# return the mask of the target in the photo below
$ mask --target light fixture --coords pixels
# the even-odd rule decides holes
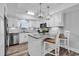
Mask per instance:
[[[34,12],[32,12],[28,11],[27,14],[32,15],[34,15]]]
[[[51,7],[47,6],[48,13],[46,17],[46,20],[50,20],[49,8]]]
[[[27,14],[31,15],[35,15],[35,13],[30,11],[26,11]]]
[[[38,14],[38,18],[49,20],[50,20],[49,8],[51,7],[47,6],[46,5],[47,12],[47,16],[46,13],[42,11],[42,3],[40,3],[40,12]]]
[[[41,8],[42,4],[41,2],[40,4],[40,12],[38,14],[38,18],[44,18],[44,15],[42,9],[41,11],[42,6]]]

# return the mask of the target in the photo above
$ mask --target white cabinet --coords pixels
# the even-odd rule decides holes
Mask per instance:
[[[32,27],[39,28],[40,26],[40,21],[30,21]]]
[[[13,39],[14,39],[13,44],[18,44],[19,42],[19,37],[18,33],[16,34],[14,34]]]
[[[28,38],[28,33],[19,33],[19,43],[23,43],[27,42]]]
[[[29,37],[28,44],[28,51],[31,56],[42,56],[43,53],[42,50],[43,52],[42,47],[43,49],[42,45],[43,46],[42,42],[43,40],[41,38],[39,39],[34,38],[30,36],[27,37]]]
[[[57,13],[53,14],[51,18],[49,18],[51,19],[47,21],[48,25],[47,24],[48,27],[59,26],[64,26],[63,23],[63,15],[60,11],[60,13]]]
[[[14,17],[9,16],[8,19],[8,27],[10,28],[14,28],[12,27],[17,28],[18,26],[18,19]]]

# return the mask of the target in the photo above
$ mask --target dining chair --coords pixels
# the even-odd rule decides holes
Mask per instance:
[[[44,41],[44,55],[48,54],[47,53],[57,56],[59,56],[59,47],[60,49],[59,45],[60,47],[60,42],[59,38],[60,32],[58,31],[55,38],[51,38],[51,41]],[[54,50],[54,53],[50,51]],[[48,38],[48,40],[49,40],[49,39]]]

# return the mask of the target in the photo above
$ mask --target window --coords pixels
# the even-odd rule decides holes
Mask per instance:
[[[29,21],[25,20],[19,20],[19,23],[18,24],[20,28],[28,28],[29,26]]]

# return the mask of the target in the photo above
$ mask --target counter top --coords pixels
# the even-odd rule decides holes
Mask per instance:
[[[30,36],[36,39],[42,38],[42,36],[37,34],[38,35],[34,34],[28,34],[28,36]]]
[[[46,35],[40,34],[28,34],[28,36],[30,36],[36,39],[45,38],[50,38],[48,37],[52,38],[55,36],[51,34],[44,34]]]
[[[8,33],[19,33],[19,29],[14,27],[10,27],[12,28],[8,28]]]

